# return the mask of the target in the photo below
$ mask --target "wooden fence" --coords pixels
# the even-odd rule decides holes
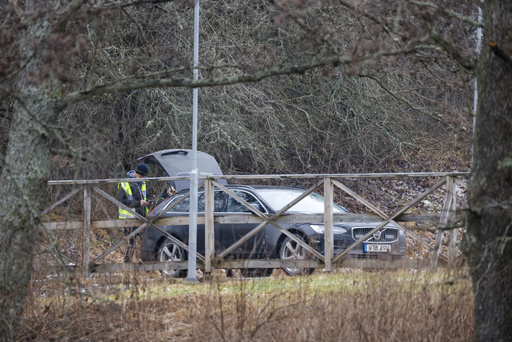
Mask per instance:
[[[232,176],[199,177],[200,187],[204,187],[205,195],[205,214],[198,217],[198,224],[205,224],[205,255],[197,254],[197,267],[209,272],[216,268],[265,268],[298,267],[322,268],[330,272],[336,267],[437,267],[440,259],[449,266],[454,264],[458,254],[455,235],[456,221],[461,208],[457,208],[457,188],[465,189],[467,173],[405,173],[385,174],[370,174],[280,175]],[[82,260],[69,260],[66,264],[72,264],[74,268],[79,267],[84,275],[94,272],[102,272],[120,270],[161,270],[171,268],[187,269],[186,262],[147,263],[139,264],[102,263],[107,255],[119,248],[125,246],[127,240],[151,226],[187,250],[188,246],[165,231],[161,226],[177,224],[184,225],[188,224],[188,216],[161,218],[164,212],[150,219],[138,215],[100,187],[105,185],[128,181],[165,182],[172,180],[188,180],[188,177],[154,177],[141,179],[114,179],[71,181],[48,181],[49,187],[70,186],[75,187],[43,212],[44,216],[73,197],[83,192],[83,211],[81,220],[69,220],[57,222],[45,222],[45,228],[49,230],[68,229],[82,230]],[[268,215],[259,211],[234,193],[227,187],[219,183],[218,179],[239,182],[248,180],[252,182],[266,180],[291,180],[315,182],[304,194],[285,206],[278,212],[272,215]],[[346,258],[349,252],[391,221],[394,223],[410,238],[431,251],[431,259],[403,259],[391,261],[356,259]],[[393,213],[387,213],[352,190],[343,183],[360,179],[401,179],[418,177],[429,179],[432,185]],[[314,258],[306,260],[236,260],[226,259],[227,255],[264,228],[267,224],[271,224],[285,234],[308,250]],[[259,223],[257,227],[218,255],[214,247],[214,223],[229,223],[236,218],[214,213],[213,208],[215,186],[229,195],[252,211],[253,215],[243,216],[246,221]],[[341,253],[334,255],[333,224],[340,221],[361,222],[377,222],[373,229]],[[320,253],[283,228],[281,223],[324,222],[325,232],[325,254]],[[97,229],[120,229],[137,225],[136,230],[112,244],[110,248],[91,260],[91,231]],[[93,194],[109,201],[114,209],[121,207],[134,213],[137,219],[125,220],[114,219],[96,220],[91,218]],[[309,194],[319,190],[324,193],[324,214],[311,214],[294,215],[284,213],[291,207]],[[348,195],[367,208],[372,214],[333,214],[333,200],[336,190]],[[440,212],[407,213],[434,192],[444,190],[444,206]],[[404,225],[405,222],[434,222],[438,228],[433,246]],[[446,254],[441,251],[445,232],[447,236]]]

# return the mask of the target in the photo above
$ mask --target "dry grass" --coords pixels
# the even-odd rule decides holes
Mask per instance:
[[[465,271],[380,271],[340,270],[332,274],[325,274],[318,271],[312,276],[299,278],[288,278],[275,271],[272,277],[263,279],[227,279],[220,271],[210,280],[193,284],[180,280],[168,280],[151,273],[137,274],[100,275],[66,283],[60,279],[42,278],[33,282],[32,295],[27,302],[19,341],[199,341],[308,341],[312,340],[337,341],[470,341],[472,337],[472,316],[473,308],[470,281]]]

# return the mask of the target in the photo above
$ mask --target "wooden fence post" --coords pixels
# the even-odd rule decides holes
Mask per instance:
[[[448,258],[448,262],[450,266],[454,266],[456,261],[457,254],[456,247],[456,229],[454,228],[447,231],[447,238]],[[449,177],[451,181],[451,189],[450,206],[450,210],[448,214],[448,219],[447,223],[448,225],[452,224],[455,220],[456,200],[457,196],[456,195],[456,183],[453,177]]]
[[[325,178],[324,181],[324,247],[325,269],[326,271],[331,272],[332,270],[332,263],[334,251],[333,221],[333,186],[332,182],[330,178]]]
[[[84,192],[84,206],[83,211],[84,215],[83,220],[82,250],[82,272],[84,277],[88,277],[89,273],[90,244],[91,222],[91,190],[90,186],[86,184],[83,188]]]
[[[210,178],[205,181],[205,272],[211,273],[213,270],[212,263],[215,253],[214,240],[215,242],[214,229],[214,189],[213,182]]]
[[[446,178],[446,195],[443,207],[439,224],[439,227],[444,228],[448,226],[449,222],[453,222],[452,218],[454,214],[456,196],[455,191],[455,183],[452,177],[448,176]],[[434,246],[431,265],[433,268],[437,268],[441,246],[443,241],[444,231],[443,229],[438,229]],[[454,234],[453,230],[448,234],[449,242],[448,246],[449,248],[449,256],[448,258],[449,264],[452,264],[454,260],[455,248]],[[450,233],[452,236],[450,241]],[[449,244],[453,244],[453,248]],[[452,254],[450,259],[450,253]]]

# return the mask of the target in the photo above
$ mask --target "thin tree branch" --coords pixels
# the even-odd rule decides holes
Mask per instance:
[[[432,40],[436,43],[447,53],[463,67],[468,70],[473,70],[475,66],[475,59],[465,57],[460,53],[460,49],[456,46],[442,37],[433,30],[432,35]]]
[[[455,18],[463,22],[465,22],[477,27],[483,28],[484,26],[483,24],[472,18],[463,15],[454,11],[448,10],[448,9],[429,2],[418,1],[414,0],[408,0],[410,3],[419,6],[428,7],[440,12],[441,12],[453,18]]]
[[[441,123],[453,130],[456,129],[451,125],[445,121],[440,116],[430,112],[422,110],[422,109],[415,107],[412,103],[405,99],[397,95],[389,89],[379,80],[375,77],[370,75],[364,74],[359,74],[360,78],[361,77],[369,78],[378,84],[382,89],[394,98],[399,101],[405,104],[410,108],[420,113],[424,114]]]
[[[151,48],[146,39],[144,35],[144,33],[141,27],[137,21],[124,9],[126,8],[121,8],[121,10],[129,19],[135,26],[137,30],[139,36],[143,43],[144,43],[145,49],[150,58],[151,56],[152,58]]]
[[[256,82],[274,76],[297,74],[303,74],[307,71],[327,66],[336,67],[343,65],[355,64],[375,59],[412,53],[422,49],[431,49],[431,46],[413,45],[412,47],[395,51],[382,51],[375,53],[364,55],[358,58],[354,58],[345,55],[341,56],[336,56],[313,59],[310,63],[297,66],[278,66],[260,70],[252,74],[244,75],[202,79],[195,81],[191,78],[182,78],[146,79],[134,81],[127,81],[123,79],[110,83],[97,86],[90,89],[71,93],[62,98],[62,105],[65,106],[78,102],[89,99],[95,96],[149,88],[174,88],[178,87],[191,88],[195,88],[221,86],[243,83]]]
[[[110,9],[126,8],[131,7],[138,5],[149,4],[158,4],[172,2],[176,2],[176,0],[137,0],[129,2],[125,3],[121,2],[123,1],[118,1],[111,4],[106,4],[108,5],[94,7],[95,11],[99,10]]]

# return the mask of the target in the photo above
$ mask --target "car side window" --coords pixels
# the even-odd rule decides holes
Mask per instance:
[[[224,194],[220,191],[215,191],[214,194],[214,212],[220,212],[223,210],[224,204]],[[198,194],[198,212],[204,212],[205,210],[205,193],[203,192]]]
[[[214,211],[217,212],[222,212],[224,209],[224,202],[225,196],[224,192],[220,191],[215,191],[214,194]]]
[[[224,207],[224,194],[220,191],[215,191],[214,196],[214,212],[221,212]],[[173,212],[189,212],[190,202],[190,197],[188,197],[169,211]],[[198,194],[198,206],[197,208],[198,212],[205,212],[205,194],[206,193],[202,192]]]
[[[258,199],[251,194],[244,191],[234,190],[233,192],[248,203],[252,205],[260,211],[265,212],[264,208],[261,204]],[[240,212],[249,211],[249,209],[245,206],[230,196],[228,200],[228,205],[227,212]]]
[[[178,204],[169,210],[171,212],[188,212],[189,210],[190,202],[190,198],[188,197]],[[175,199],[176,200],[177,200],[182,197],[180,196]]]
[[[198,204],[197,208],[198,212],[204,212],[205,210],[205,194],[203,193],[199,193],[198,196]]]

